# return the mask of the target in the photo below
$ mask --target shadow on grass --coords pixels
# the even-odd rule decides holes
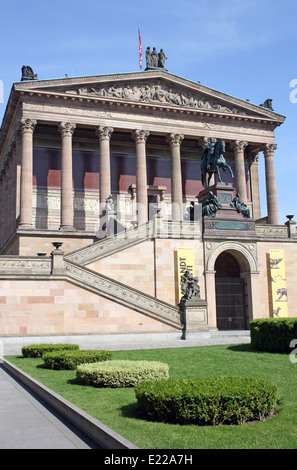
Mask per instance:
[[[132,403],[131,404],[121,407],[121,412],[123,417],[137,419],[142,419],[140,415],[138,403]]]
[[[252,347],[252,345],[248,343],[246,344],[229,345],[227,349],[232,351],[239,352],[251,352],[256,353],[260,352],[256,350]]]

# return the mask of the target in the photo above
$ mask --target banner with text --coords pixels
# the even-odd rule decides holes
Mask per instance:
[[[288,313],[287,284],[286,280],[285,257],[284,250],[271,250],[269,254],[270,260],[271,287],[272,302],[273,308],[273,317],[276,318],[288,317]]]
[[[195,258],[194,249],[177,248],[176,252],[176,256],[177,278],[177,284],[178,288],[177,291],[178,303],[180,302],[182,297],[181,286],[181,279],[184,274],[188,269],[192,275],[195,276]]]

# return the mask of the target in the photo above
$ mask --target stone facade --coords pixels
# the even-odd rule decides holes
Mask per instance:
[[[225,319],[230,328],[247,328],[252,319],[274,316],[270,292],[271,283],[268,256],[271,249],[285,250],[289,316],[297,316],[294,283],[297,249],[296,224],[279,225],[274,165],[275,129],[286,119],[269,109],[246,102],[160,70],[151,70],[141,73],[19,82],[13,85],[0,135],[0,200],[1,204],[0,247],[0,336],[122,335],[156,333],[181,333],[186,327],[177,294],[177,268],[174,256],[178,248],[193,249],[195,256],[195,269],[204,306],[203,312],[195,311],[194,329],[204,328],[215,329],[219,327],[218,277],[224,283],[233,278],[243,287],[242,318],[239,324],[236,312]],[[210,189],[204,190],[201,180],[202,152],[210,138],[226,142],[225,157],[234,174],[234,178],[224,173],[224,192],[213,177]],[[265,160],[267,203],[266,223],[261,219],[258,162],[262,152]],[[202,216],[202,209],[211,188],[220,199],[220,209],[210,217]],[[229,204],[238,192],[250,215],[248,219]],[[239,297],[236,292],[222,299],[231,311]],[[53,249],[53,242],[62,244],[61,248]]]

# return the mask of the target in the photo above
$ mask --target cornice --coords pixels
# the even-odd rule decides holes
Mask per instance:
[[[270,110],[243,100],[192,81],[164,71],[160,70],[158,71],[132,72],[116,74],[93,76],[55,79],[45,80],[38,80],[22,82],[16,82],[13,86],[14,90],[24,91],[25,90],[30,91],[37,90],[41,91],[45,88],[55,87],[59,93],[59,87],[74,87],[84,85],[92,85],[115,84],[121,82],[125,82],[140,81],[144,82],[148,80],[160,80],[171,85],[178,85],[197,93],[200,93],[209,97],[221,100],[227,103],[244,108],[253,113],[259,113],[274,121],[284,122],[285,116]]]

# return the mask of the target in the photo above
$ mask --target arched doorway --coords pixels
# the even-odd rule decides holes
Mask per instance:
[[[242,276],[240,264],[233,254],[227,251],[223,251],[218,257],[215,263],[215,278],[216,300],[217,329],[221,330],[243,330],[247,329],[247,304],[246,297],[247,291],[245,278]]]

